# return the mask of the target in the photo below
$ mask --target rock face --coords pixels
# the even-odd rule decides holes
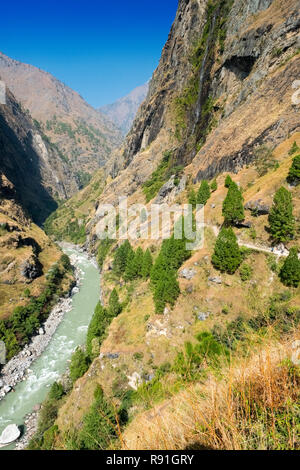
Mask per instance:
[[[263,144],[273,148],[299,129],[299,105],[293,104],[292,97],[294,90],[292,86],[299,74],[299,37],[300,15],[297,0],[289,0],[282,5],[276,0],[254,0],[217,2],[214,9],[209,8],[209,0],[180,0],[175,20],[163,51],[159,65],[153,75],[146,100],[142,104],[121,150],[116,153],[106,167],[107,172],[114,179],[105,188],[101,199],[107,202],[114,202],[114,195],[121,193],[130,196],[148,179],[161,161],[164,151],[172,149],[173,166],[183,165],[187,174],[195,181],[212,178],[221,171],[236,171],[256,158],[256,153]]]
[[[19,438],[21,433],[19,429],[16,424],[13,424],[9,425],[5,428],[0,437],[0,446],[8,445],[9,444],[15,441]]]
[[[195,277],[196,273],[197,272],[193,269],[189,269],[185,268],[179,272],[179,276],[182,278],[189,280],[191,280]]]
[[[126,96],[122,98],[111,104],[106,105],[99,108],[99,111],[105,115],[119,128],[120,128],[124,136],[128,133],[131,127],[138,110],[140,106],[145,99],[147,95],[149,87],[149,81],[147,83],[136,88]]]
[[[259,200],[251,201],[250,201],[245,205],[245,209],[250,211],[257,215],[265,215],[269,214],[270,210],[270,206],[267,205],[263,203],[263,202],[260,198]]]
[[[64,190],[69,197],[84,183],[83,174],[95,171],[107,161],[112,150],[119,146],[122,140],[121,132],[101,113],[86,103],[80,95],[48,73],[37,68],[12,59],[0,52],[0,76],[24,108],[29,110],[33,118],[38,121],[39,132],[47,136],[57,148],[61,160],[60,167],[64,163],[67,169],[64,174],[60,174],[55,164],[50,161],[50,165],[53,171],[57,172],[58,180],[65,186]],[[49,155],[49,148],[35,129],[30,138],[38,152],[42,153],[45,159],[52,159]]]
[[[21,275],[27,279],[30,280],[36,279],[38,277],[42,275],[42,266],[39,260],[35,255],[32,256],[22,263],[21,268]]]

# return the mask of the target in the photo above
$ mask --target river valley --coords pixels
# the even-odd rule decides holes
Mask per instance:
[[[69,245],[65,245],[62,250],[69,255],[72,263],[78,270],[80,274],[80,284],[71,297],[70,306],[62,318],[47,347],[42,353],[30,366],[24,380],[17,385],[0,403],[0,435],[6,426],[13,423],[21,426],[25,424],[25,417],[32,412],[45,399],[50,387],[66,370],[72,353],[78,345],[84,344],[88,326],[93,314],[96,305],[100,297],[100,275],[95,260],[90,258],[76,247]],[[3,448],[4,449],[11,449],[14,445]]]

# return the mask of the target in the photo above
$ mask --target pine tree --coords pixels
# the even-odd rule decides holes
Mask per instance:
[[[229,187],[227,195],[223,203],[223,209],[222,213],[224,217],[226,224],[237,224],[241,222],[245,219],[245,216],[243,204],[243,197],[237,185],[233,182]]]
[[[217,241],[216,241],[214,253],[212,257],[212,262],[214,266],[222,272],[226,272],[230,274],[234,274],[237,269],[240,265],[242,261],[242,256],[238,245],[236,236],[233,231],[231,227],[227,228],[224,227],[220,232]]]
[[[211,188],[210,186],[211,192],[215,192],[218,188],[217,182],[215,178],[211,184]]]
[[[121,312],[122,310],[122,306],[119,301],[119,297],[117,292],[115,288],[114,288],[110,295],[109,302],[109,314],[114,317],[118,316]]]
[[[205,180],[203,180],[197,194],[197,198],[196,200],[197,204],[201,204],[206,205],[206,204],[209,199],[211,195],[210,192],[210,188],[208,182]]]
[[[136,274],[136,277],[142,277],[142,270],[144,255],[144,253],[141,247],[138,247],[135,253],[134,262]]]
[[[293,161],[292,165],[289,171],[288,177],[287,179],[289,183],[298,185],[300,182],[300,154],[293,159]]]
[[[228,188],[230,187],[233,182],[232,177],[231,179],[230,175],[227,175],[226,179],[225,180],[225,187]]]
[[[152,257],[151,253],[149,249],[147,249],[143,257],[142,269],[141,273],[143,278],[145,279],[149,278],[151,271],[153,263]]]
[[[197,202],[197,197],[194,189],[191,189],[189,193],[189,197],[188,200],[189,204],[191,204],[193,208],[193,210],[196,206]]]
[[[275,193],[273,204],[269,216],[269,227],[272,238],[275,242],[284,242],[293,237],[295,230],[295,221],[293,215],[293,209],[292,198],[291,194],[288,190],[282,187]]]
[[[121,276],[125,271],[128,260],[133,254],[133,250],[128,240],[126,240],[117,250],[115,254],[113,266],[114,271],[116,274]]]
[[[136,252],[133,251],[128,257],[125,271],[124,278],[127,281],[131,281],[138,278],[142,276],[141,272],[142,268],[143,258],[143,250],[139,247],[136,251]]]
[[[154,291],[154,297],[153,295],[154,300],[156,313],[160,314],[164,312],[164,309],[167,303],[173,306],[180,293],[179,285],[174,272],[170,270],[166,271],[163,271],[159,280],[158,281]]]
[[[279,276],[283,284],[289,287],[298,287],[300,280],[300,261],[298,258],[298,250],[296,247],[292,247],[289,254],[284,263],[280,272]]]

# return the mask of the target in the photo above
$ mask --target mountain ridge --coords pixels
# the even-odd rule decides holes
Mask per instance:
[[[0,75],[5,83],[25,109],[28,110],[50,142],[56,146],[68,165],[73,177],[77,182],[77,187],[80,188],[80,172],[88,175],[102,166],[108,160],[113,149],[120,145],[122,138],[120,132],[113,123],[87,103],[79,94],[50,74],[34,66],[20,62],[10,58],[0,52]],[[75,192],[67,194],[70,197]]]
[[[140,106],[145,99],[147,95],[149,87],[149,81],[144,84],[137,87],[125,96],[117,100],[113,103],[105,105],[100,107],[99,110],[104,114],[121,129],[125,136],[129,131]]]

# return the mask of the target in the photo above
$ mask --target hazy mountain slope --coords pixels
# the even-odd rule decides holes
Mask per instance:
[[[24,108],[28,109],[33,118],[40,123],[42,130],[53,143],[57,145],[63,157],[69,165],[72,175],[76,177],[80,188],[80,172],[86,172],[90,173],[104,164],[110,156],[111,151],[121,143],[121,132],[104,116],[86,103],[80,95],[48,73],[37,68],[14,60],[0,53],[0,75],[14,94],[17,100],[21,102]]]
[[[38,129],[28,114],[24,113],[21,107],[7,88],[6,97],[6,104],[0,105],[0,170],[14,186],[17,199],[35,222],[42,223],[45,219],[57,206],[56,199],[66,199],[68,194],[75,192],[77,188],[76,180],[72,175],[67,164],[61,157],[55,147],[51,146]]]
[[[117,127],[121,129],[124,135],[128,133],[131,127],[138,110],[140,106],[145,99],[147,95],[149,87],[149,81],[147,83],[136,88],[134,90],[124,97],[111,104],[106,105],[99,108],[99,111],[108,117]]]

